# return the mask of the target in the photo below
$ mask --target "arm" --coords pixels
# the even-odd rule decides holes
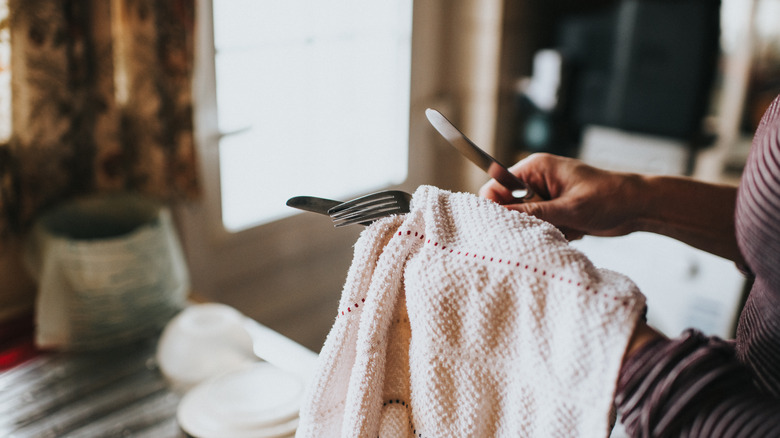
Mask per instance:
[[[780,436],[780,400],[759,389],[749,368],[736,359],[733,344],[714,337],[708,337],[690,329],[680,337],[672,340],[661,339],[647,344],[622,365],[615,402],[626,430],[631,437],[697,437],[716,438]]]
[[[534,154],[509,169],[534,188],[546,201],[523,204],[508,204],[515,201],[509,191],[494,181],[489,182],[480,189],[480,195],[503,204],[508,208],[528,213],[554,224],[570,239],[577,239],[586,234],[601,236],[616,236],[638,231],[654,232],[675,238],[700,249],[743,263],[736,242],[734,227],[734,215],[736,188],[699,182],[688,178],[644,175],[605,171],[587,165],[577,160],[545,154]],[[627,348],[624,360],[628,360],[645,344],[663,336],[640,320]]]
[[[573,159],[544,154],[534,154],[509,169],[534,188],[547,201],[523,204],[508,204],[514,200],[508,191],[492,180],[480,189],[481,195],[513,209],[531,214],[558,226],[569,239],[577,239],[587,234],[599,236],[616,236],[638,231],[649,231],[672,237],[695,247],[729,259],[741,264],[744,262],[737,246],[734,229],[735,187],[705,183],[682,177],[654,176],[600,170]]]
[[[733,261],[739,264],[745,264],[737,245],[734,222],[737,187],[704,183],[687,178],[655,176],[640,176],[642,191],[653,194],[646,199],[639,212],[638,231],[647,231],[669,236],[692,246]]]
[[[616,400],[622,422],[631,436],[649,437],[663,436],[720,437],[751,436],[780,436],[780,400],[758,384],[754,370],[736,358],[734,344],[693,331],[677,339],[667,339],[640,320],[627,346],[620,372]],[[556,224],[570,238],[577,238],[585,234],[605,236],[621,235],[640,230],[660,233],[742,263],[736,243],[733,218],[736,195],[734,188],[697,182],[686,178],[649,176],[601,171],[574,160],[546,155],[534,155],[513,167],[513,171],[549,200],[531,204],[511,204],[511,195],[493,182],[486,184],[480,193],[513,209],[530,213]]]

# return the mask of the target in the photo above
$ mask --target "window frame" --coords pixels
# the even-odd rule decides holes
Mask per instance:
[[[195,70],[193,80],[194,122],[202,186],[202,198],[195,202],[177,205],[175,213],[189,267],[193,294],[200,299],[223,302],[232,305],[250,316],[295,339],[295,322],[281,322],[285,315],[279,309],[300,304],[307,300],[322,304],[324,299],[337,302],[351,257],[352,247],[363,227],[346,227],[334,230],[332,223],[319,215],[303,213],[235,232],[226,231],[221,218],[219,139],[229,134],[218,131],[216,100],[215,52],[211,0],[197,0],[195,51]],[[408,175],[405,182],[388,188],[413,192],[419,185],[429,184],[452,190],[475,190],[474,170],[430,127],[424,114],[426,107],[436,107],[450,114],[452,120],[475,134],[473,138],[491,151],[494,117],[469,117],[477,113],[495,115],[498,75],[486,69],[480,58],[470,60],[462,54],[454,58],[450,52],[462,44],[469,48],[474,38],[449,38],[448,33],[463,33],[450,25],[484,7],[484,2],[473,0],[454,16],[449,13],[453,7],[445,0],[413,1]],[[476,81],[476,90],[459,90],[464,86],[453,78],[465,72],[469,80],[474,80],[473,71],[487,73],[488,83]],[[471,108],[472,113],[451,111],[457,105]],[[494,17],[502,0],[492,0]],[[461,66],[461,71],[453,71],[449,64],[456,62]],[[265,300],[275,303],[264,308],[258,303]],[[477,22],[485,22],[483,13],[474,17]],[[309,340],[308,347],[316,348],[318,340]],[[298,341],[308,345],[302,334]],[[491,33],[496,26],[489,23]]]

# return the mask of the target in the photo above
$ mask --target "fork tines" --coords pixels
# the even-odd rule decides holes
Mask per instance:
[[[335,206],[328,210],[328,213],[334,221],[336,227],[340,227],[350,225],[356,223],[369,223],[380,218],[394,214],[409,213],[411,195],[402,191],[393,191],[383,191],[367,195]]]

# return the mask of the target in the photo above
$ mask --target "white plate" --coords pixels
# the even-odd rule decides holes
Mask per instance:
[[[180,427],[189,434],[198,438],[219,438],[228,436],[235,438],[272,438],[288,436],[295,432],[298,422],[298,414],[304,389],[304,383],[295,376],[265,362],[259,362],[245,369],[230,372],[208,380],[196,386],[184,396],[180,404],[177,415]]]

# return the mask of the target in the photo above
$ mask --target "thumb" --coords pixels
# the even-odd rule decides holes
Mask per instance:
[[[556,200],[552,200],[548,201],[530,202],[525,203],[515,204],[507,207],[520,212],[523,212],[536,217],[542,220],[553,223],[555,225],[562,225],[561,221],[565,221],[565,217],[563,213],[563,209],[560,202],[556,202]]]
[[[570,210],[565,207],[564,203],[553,200],[549,201],[545,201],[516,204],[507,207],[517,211],[526,213],[539,219],[552,224],[562,232],[567,240],[576,240],[582,238],[585,232],[575,227],[570,227],[571,219],[571,215]]]

